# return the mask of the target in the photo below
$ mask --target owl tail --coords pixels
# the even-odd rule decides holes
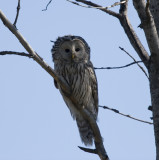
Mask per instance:
[[[94,134],[93,136],[93,131],[92,131],[90,126],[88,122],[81,117],[80,118],[76,118],[76,120],[79,131],[82,142],[87,146],[88,146],[93,144]]]

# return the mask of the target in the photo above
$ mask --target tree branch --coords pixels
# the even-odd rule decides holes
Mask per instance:
[[[129,54],[124,48],[120,47],[119,48],[123,51],[130,57],[132,57],[130,58],[134,60],[134,62],[139,62],[137,61],[136,61],[134,57]],[[143,67],[137,63],[138,66],[143,72],[148,79],[149,81],[149,77]]]
[[[154,20],[149,10],[149,7],[147,7],[145,0],[133,0],[133,3],[136,10],[141,21],[141,25],[140,26],[144,31],[147,41],[151,54],[153,58],[154,63],[157,67],[158,66],[159,58],[159,39],[156,28]]]
[[[46,6],[46,8],[41,11],[46,11],[49,5],[51,4],[52,0],[50,0]]]
[[[99,156],[101,160],[109,160],[108,156],[105,150],[100,132],[100,131],[96,122],[93,116],[84,108],[77,104],[75,100],[74,99],[73,95],[71,94],[71,90],[69,86],[64,79],[61,78],[63,77],[59,77],[51,67],[45,62],[44,61],[36,52],[34,52],[30,45],[29,45],[23,37],[11,23],[4,15],[0,9],[0,17],[5,26],[15,35],[22,45],[33,58],[39,65],[43,68],[59,83],[61,87],[66,93],[66,95],[77,108],[81,114],[82,116],[83,114],[84,119],[86,119],[90,125],[93,131],[94,135],[94,140],[96,149]]]
[[[0,9],[0,18],[5,26],[15,35],[21,44],[33,58],[36,62],[52,76],[61,86],[65,92],[69,94],[71,93],[70,88],[64,79],[56,74],[56,72],[45,62],[44,61],[31,47],[23,37],[18,31],[15,27],[5,16]]]
[[[128,2],[123,4],[120,7],[119,14],[120,12],[121,17],[119,19],[120,22],[130,42],[137,53],[141,59],[144,63],[147,68],[148,68],[149,63],[148,65],[149,56],[147,52],[139,39],[132,26],[130,23],[130,22],[127,15]]]
[[[29,54],[22,52],[8,51],[2,51],[1,50],[0,55],[16,55],[23,56],[31,58],[33,58],[33,56]],[[94,69],[119,69],[123,68],[128,67],[135,64],[141,63],[143,61],[137,61],[130,63],[126,65],[118,67],[94,67]]]
[[[89,123],[94,135],[95,151],[96,149],[97,153],[101,160],[109,160],[109,158],[106,152],[103,144],[103,140],[98,126],[96,122],[96,121],[92,115],[86,108],[82,107],[80,106],[82,105],[77,104],[76,100],[74,99],[74,95],[70,95],[72,96],[69,96],[69,98],[74,106],[76,106],[81,115],[83,116],[86,121],[88,121],[88,123]],[[87,149],[87,151],[90,150],[91,152],[91,149]]]
[[[117,13],[113,11],[107,9],[97,4],[90,1],[82,0],[75,0],[77,1],[72,4],[74,4],[80,6],[80,4],[76,3],[76,2],[80,2],[89,6],[86,8],[93,8],[98,9],[106,13],[107,13],[112,16],[119,18],[120,15]],[[71,0],[68,1],[72,3],[73,1],[69,1]]]
[[[90,1],[82,0],[76,0],[76,2],[80,2],[84,4],[88,5],[92,7],[98,7],[96,8],[104,12],[109,14],[110,15],[115,17],[118,18],[127,36],[130,42],[141,59],[144,63],[147,68],[148,68],[149,63],[148,65],[149,57],[148,52],[147,52],[141,42],[133,29],[133,28],[129,21],[127,16],[127,12],[128,0],[126,0],[126,2],[120,5],[120,8],[119,13],[114,12],[110,10],[103,8],[99,8],[103,6],[101,6]],[[121,3],[124,0],[120,0]]]
[[[13,24],[16,28],[16,24],[18,19],[20,8],[20,0],[18,0],[17,11],[16,17],[14,23]]]
[[[139,65],[137,64],[142,62],[143,63],[142,61],[136,61],[131,63],[130,63],[126,65],[117,67],[94,67],[94,69],[120,69],[128,67],[135,64]]]
[[[69,2],[82,7],[87,8],[101,9],[106,9],[114,7],[118,5],[120,5],[127,2],[125,1],[127,0],[124,0],[120,2],[116,2],[112,5],[105,7],[100,6],[102,7],[95,7],[88,5],[90,3],[91,3],[91,5],[96,3],[89,2],[88,4],[88,0],[87,3],[87,5],[82,5],[76,2],[70,0],[66,0]],[[78,1],[80,0],[75,0]],[[83,2],[83,1],[82,0],[82,2]]]
[[[80,106],[80,112],[83,116],[89,123],[93,131],[94,135],[95,149],[96,147],[95,151],[96,149],[97,153],[101,160],[109,160],[109,158],[105,150],[103,143],[102,137],[100,131],[96,122],[94,118],[90,113],[91,112],[88,112],[85,108],[81,108]]]
[[[78,146],[80,149],[86,152],[90,153],[97,154],[97,150],[95,149],[91,149]]]
[[[0,55],[16,55],[23,56],[31,58],[33,58],[33,56],[29,54],[23,52],[19,52],[9,51],[2,51],[1,50]]]
[[[146,123],[152,125],[153,123],[147,121],[141,120],[139,119],[126,114],[124,114],[120,112],[118,112],[120,111],[112,108],[110,108],[106,106],[98,106],[104,109],[107,109],[112,111],[116,113],[131,119],[141,122]]]

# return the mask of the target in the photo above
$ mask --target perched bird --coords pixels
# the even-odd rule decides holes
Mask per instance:
[[[54,64],[54,68],[57,74],[61,76],[67,83],[71,89],[71,95],[74,99],[76,103],[79,106],[84,108],[93,116],[95,120],[97,120],[98,110],[98,90],[97,81],[93,66],[90,60],[90,48],[87,43],[82,37],[78,36],[74,36],[68,35],[69,36],[58,37],[54,44],[52,51],[51,49]],[[74,105],[65,92],[61,89],[60,84],[58,84],[55,80],[55,86],[59,89],[61,94],[62,94],[63,98],[71,113],[72,117],[76,120],[80,135],[82,142],[86,145],[91,145],[93,144],[94,136],[93,132],[88,121],[84,119],[84,118],[80,113],[76,105]]]

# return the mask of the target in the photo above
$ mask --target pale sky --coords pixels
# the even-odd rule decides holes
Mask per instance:
[[[83,152],[77,146],[84,146],[81,142],[76,124],[73,120],[68,109],[63,100],[58,90],[54,87],[53,80],[36,62],[31,59],[13,55],[15,56],[0,56],[0,147],[0,160],[89,160],[95,160],[100,159],[95,155]],[[53,44],[50,40],[55,41],[58,36],[62,36],[70,34],[81,36],[87,41],[91,49],[91,60],[95,67],[108,67],[121,66],[132,62],[131,58],[118,48],[121,46],[137,59],[135,60],[140,60],[136,53],[130,44],[118,20],[103,12],[98,10],[79,7],[72,4],[64,0],[53,0],[46,12],[42,12],[49,0],[42,1],[34,0],[35,1],[22,0],[20,13],[17,25],[18,30],[29,43],[32,47],[52,68],[53,64],[50,50]],[[136,64],[128,68],[117,70],[96,70],[99,92],[99,104],[108,106],[116,109],[123,113],[132,115],[137,118],[152,122],[149,118],[153,115],[147,109],[151,102],[149,90],[149,84],[146,77]],[[108,110],[104,110],[99,108],[98,123],[104,141],[104,145],[111,160],[151,160],[155,159],[155,144],[154,139],[153,126],[129,119]],[[11,51],[26,52],[14,35],[0,22],[0,51]],[[16,15],[17,0],[0,0],[0,8],[9,20],[13,23]],[[129,3],[129,18],[134,28],[147,50],[147,44],[144,37],[143,31],[136,27],[141,24],[131,3]],[[108,1],[99,0],[99,5],[108,6],[116,2],[112,0]],[[118,11],[119,6],[112,9]]]

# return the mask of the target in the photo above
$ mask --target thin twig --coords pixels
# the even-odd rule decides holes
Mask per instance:
[[[101,9],[106,9],[114,7],[118,5],[120,5],[127,2],[126,0],[125,0],[121,2],[116,2],[112,5],[105,7],[94,7],[89,5],[85,6],[87,5],[82,5],[76,2],[70,0],[66,0],[69,2],[82,7],[87,8]]]
[[[0,55],[14,55],[25,56],[31,58],[33,58],[33,56],[29,54],[22,52],[8,51],[2,51],[1,50]],[[117,67],[94,67],[94,69],[119,69],[123,68],[128,67],[134,64],[140,63],[143,61],[135,61],[137,62],[133,62],[129,64],[123,66]]]
[[[148,67],[149,54],[148,53],[145,49],[135,32],[130,23],[127,16],[127,12],[128,0],[125,1],[127,2],[120,5],[120,9],[119,13],[106,9],[98,9],[114,17],[118,18],[127,36],[130,41],[130,42],[138,54],[141,59],[144,63],[145,66]],[[90,1],[84,0],[75,0],[76,2],[80,2],[89,6],[96,7],[103,7],[99,5]]]
[[[115,67],[94,67],[94,69],[119,69],[128,67],[135,64],[141,63],[143,61],[135,61],[137,62],[133,62],[123,66]]]
[[[96,149],[85,148],[83,147],[78,146],[80,149],[84,151],[89,153],[98,154]]]
[[[15,55],[24,56],[29,58],[33,58],[33,56],[29,54],[22,52],[8,51],[2,51],[1,50],[0,55]]]
[[[99,5],[90,1],[82,0],[76,0],[76,2],[75,2],[70,0],[66,0],[69,1],[71,3],[72,3],[79,6],[89,8],[93,8],[101,10],[109,14],[110,15],[115,16],[113,17],[119,18],[120,16],[120,14],[110,10],[106,9],[106,8]],[[87,6],[82,5],[78,3],[77,2],[80,2],[86,4]]]
[[[16,24],[18,19],[20,8],[20,0],[18,0],[17,11],[16,17],[14,23],[13,24],[16,28]]]
[[[46,6],[46,8],[41,11],[46,11],[49,5],[51,4],[52,0],[50,0]]]
[[[110,110],[116,113],[131,119],[141,122],[146,123],[152,125],[153,123],[147,121],[141,120],[139,119],[126,114],[121,113],[119,110],[107,107],[108,106],[101,106],[99,104],[99,107],[101,107],[101,108]]]
[[[133,62],[137,62],[134,57],[129,54],[125,49],[119,46],[119,48],[123,51],[130,57],[135,61]],[[142,66],[137,63],[138,67],[142,70],[146,77],[149,79],[149,78],[146,72]]]

